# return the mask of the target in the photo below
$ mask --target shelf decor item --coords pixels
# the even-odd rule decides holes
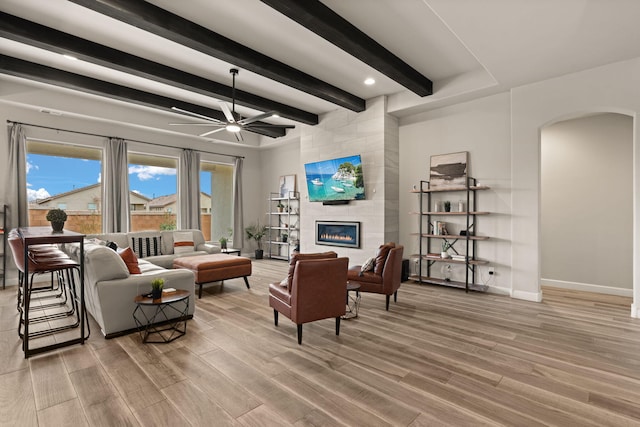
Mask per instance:
[[[450,201],[445,201],[444,204],[444,211],[446,212],[450,212],[451,210],[451,205]]]
[[[51,222],[52,229],[54,233],[59,233],[63,232],[64,224],[67,219],[67,215],[65,211],[61,209],[50,209],[46,215],[46,219]]]
[[[456,153],[437,155],[431,156],[430,163],[430,189],[460,188],[467,186],[467,176],[468,152],[460,152]]]
[[[164,284],[164,279],[160,278],[156,278],[151,281],[151,285],[152,289],[151,294],[152,299],[160,299],[162,295],[162,292]]]
[[[442,245],[441,257],[442,259],[446,259],[450,258],[448,251],[451,247],[451,244],[448,242],[443,240]]]
[[[287,175],[283,176],[280,176],[279,182],[280,196],[285,198],[289,197],[296,192],[296,175]]]

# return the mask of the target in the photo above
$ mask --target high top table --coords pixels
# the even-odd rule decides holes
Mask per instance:
[[[26,359],[32,355],[74,344],[84,344],[85,338],[85,314],[84,291],[84,234],[66,230],[62,232],[53,232],[51,227],[45,226],[40,227],[19,227],[17,230],[24,244],[24,274],[23,287],[24,309],[24,327],[23,350]],[[80,243],[80,258],[79,262],[80,268],[80,292],[79,309],[78,314],[80,318],[80,337],[71,339],[46,346],[29,349],[29,306],[30,302],[29,281],[29,246],[43,244],[58,244],[61,243]]]

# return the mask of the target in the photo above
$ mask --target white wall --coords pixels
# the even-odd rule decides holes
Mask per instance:
[[[541,264],[542,284],[581,290],[632,295],[633,245],[631,232],[633,225],[632,193],[633,183],[632,145],[633,121],[631,117],[618,114],[601,114],[559,122],[541,130]]]
[[[536,300],[541,298],[539,283],[540,275],[539,213],[540,209],[540,137],[541,129],[554,122],[595,112],[616,112],[629,115],[635,118],[640,110],[640,59],[634,59],[588,70],[513,89],[512,94],[512,117],[513,237],[514,243],[512,255],[513,280],[513,296]],[[631,314],[637,317],[640,298],[640,261],[638,257],[640,246],[640,199],[637,195],[640,187],[640,161],[639,138],[634,121],[633,147],[634,183],[633,199],[634,221],[633,233],[634,261],[634,301]]]
[[[399,182],[400,240],[405,246],[405,254],[418,253],[418,237],[411,234],[418,232],[418,217],[408,213],[418,210],[418,195],[410,193],[413,185],[419,186],[419,180],[429,180],[430,156],[461,151],[469,151],[469,175],[477,179],[481,184],[490,186],[491,190],[478,192],[478,210],[491,212],[490,216],[477,216],[476,235],[490,236],[490,240],[477,242],[477,257],[490,261],[497,274],[491,279],[485,267],[479,267],[478,283],[487,283],[494,292],[508,293],[511,287],[511,212],[510,197],[512,185],[510,179],[510,100],[507,92],[489,97],[400,119],[400,178]],[[464,279],[464,267],[454,265],[453,280]],[[450,195],[450,200],[457,201],[463,193]],[[414,273],[417,266],[411,265]]]
[[[380,97],[367,101],[367,109],[361,113],[339,110],[322,115],[318,125],[302,127],[300,150],[300,164],[357,154],[361,155],[365,188],[365,200],[356,200],[344,205],[325,206],[318,202],[309,202],[306,184],[301,185],[301,252],[312,252],[332,250],[350,258],[350,264],[360,264],[370,257],[375,255],[377,248],[385,241],[398,241],[397,222],[397,184],[398,169],[397,162],[398,150],[397,121],[386,114],[386,98]],[[358,249],[315,245],[315,220],[354,221],[361,221],[361,247]],[[387,182],[390,187],[387,193]]]

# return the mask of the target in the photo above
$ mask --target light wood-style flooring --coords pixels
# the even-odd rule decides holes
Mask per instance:
[[[273,313],[267,303],[267,284],[285,277],[286,262],[265,260],[255,262],[249,291],[240,278],[207,287],[184,336],[168,345],[142,344],[137,333],[105,341],[94,324],[89,343],[23,359],[16,330],[15,287],[0,292],[0,425],[5,426],[173,426],[325,426],[342,425],[361,426],[492,425],[623,426],[640,425],[640,319],[629,318],[631,299],[544,288],[544,303],[532,303],[499,296],[405,282],[398,292],[398,302],[385,311],[383,295],[363,294],[359,318],[342,322],[340,337],[335,337],[333,318],[304,325],[303,345],[297,345],[295,325],[281,315],[279,327],[273,326]]]

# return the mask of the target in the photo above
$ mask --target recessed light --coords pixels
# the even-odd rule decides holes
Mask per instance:
[[[70,60],[78,60],[78,58],[74,56],[67,54],[63,54],[62,56]]]
[[[371,78],[368,78],[364,80],[364,84],[369,86],[375,84],[375,79]]]

